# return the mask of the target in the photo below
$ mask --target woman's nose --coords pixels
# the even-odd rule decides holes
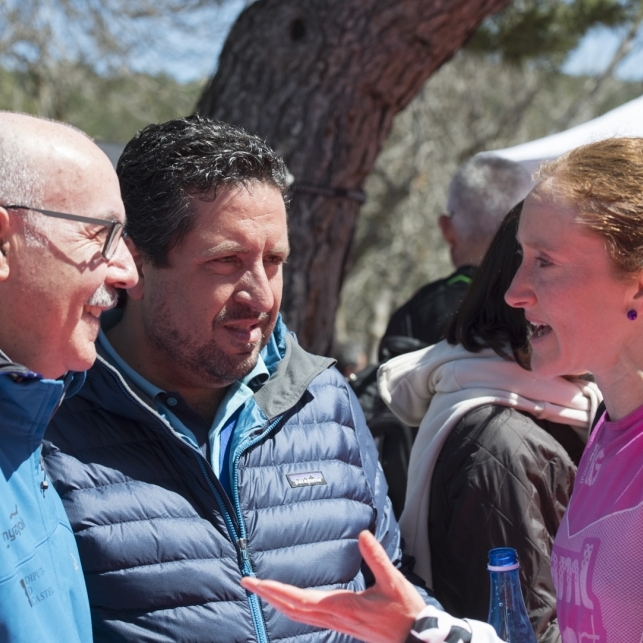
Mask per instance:
[[[526,308],[535,300],[533,290],[529,287],[524,268],[525,267],[521,265],[515,275],[505,295],[505,300],[508,305],[517,308]]]

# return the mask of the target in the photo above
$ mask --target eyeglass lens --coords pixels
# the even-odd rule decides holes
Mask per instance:
[[[123,234],[123,224],[119,222],[115,222],[108,234],[103,250],[102,254],[105,259],[108,260],[112,258],[117,248],[119,242]]]

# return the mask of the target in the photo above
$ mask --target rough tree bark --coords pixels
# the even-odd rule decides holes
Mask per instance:
[[[509,0],[258,0],[241,14],[226,40],[217,72],[200,99],[196,110],[204,115],[236,124],[262,137],[284,157],[295,180],[290,215],[292,255],[286,268],[282,313],[303,346],[316,353],[328,353],[332,339],[334,319],[342,281],[349,264],[351,244],[363,195],[361,188],[391,127],[393,117],[410,101],[428,77],[452,56],[485,17],[506,4]]]

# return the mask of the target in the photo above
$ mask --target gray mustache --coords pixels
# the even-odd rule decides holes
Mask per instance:
[[[90,306],[96,306],[107,309],[108,308],[112,308],[118,303],[118,292],[114,287],[102,284],[90,298],[86,304]]]

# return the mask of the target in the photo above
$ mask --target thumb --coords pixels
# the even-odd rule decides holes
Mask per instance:
[[[391,583],[399,580],[400,574],[391,562],[385,550],[373,535],[373,534],[365,530],[359,534],[358,544],[360,552],[375,578],[377,584],[384,587],[388,587]]]

